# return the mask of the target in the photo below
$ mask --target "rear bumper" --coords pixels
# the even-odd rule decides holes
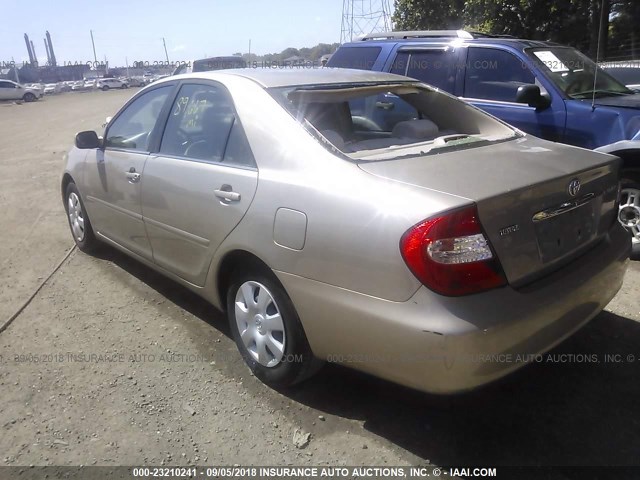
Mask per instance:
[[[607,238],[587,253],[562,269],[524,288],[517,290],[507,287],[465,297],[443,297],[422,286],[407,302],[391,302],[282,272],[276,272],[298,311],[313,352],[319,358],[361,370],[406,386],[433,393],[452,393],[472,389],[501,377],[535,360],[535,356],[550,349],[573,333],[601,311],[620,289],[627,266],[630,249],[630,236],[616,223]]]

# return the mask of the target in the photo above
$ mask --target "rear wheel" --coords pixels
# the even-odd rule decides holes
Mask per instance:
[[[75,242],[79,249],[87,253],[94,251],[98,245],[98,241],[95,236],[89,219],[80,196],[80,194],[75,183],[72,182],[67,185],[65,207],[72,235]]]
[[[640,178],[637,176],[630,176],[626,175],[621,181],[619,212],[618,218],[621,224],[632,234],[633,254],[636,258],[640,256]]]
[[[250,271],[234,273],[227,295],[227,314],[234,339],[245,362],[255,376],[265,383],[273,387],[284,387],[296,384],[314,374],[322,363],[313,356],[297,313],[291,300],[279,282],[272,273],[258,267],[252,267]]]
[[[32,93],[28,92],[24,94],[23,99],[26,102],[32,102],[36,100],[37,99],[35,95]]]

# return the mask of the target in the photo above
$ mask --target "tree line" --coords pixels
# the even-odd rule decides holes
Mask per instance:
[[[334,43],[330,44],[324,43],[320,43],[313,47],[309,47],[297,48],[289,47],[278,53],[272,53],[263,55],[249,54],[242,54],[239,52],[233,55],[242,56],[247,62],[257,62],[280,63],[289,58],[294,57],[301,57],[310,61],[318,61],[324,55],[334,53],[339,46],[339,43]]]
[[[595,58],[599,47],[601,59],[640,59],[640,0],[395,0],[394,24],[395,30],[466,29],[501,35],[509,35],[526,39],[545,40],[573,46]]]

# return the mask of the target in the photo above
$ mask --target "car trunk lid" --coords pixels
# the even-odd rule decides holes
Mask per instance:
[[[527,283],[556,269],[592,246],[606,234],[615,220],[619,162],[617,158],[573,147],[546,142],[532,137],[525,137],[515,140],[461,151],[382,161],[359,163],[360,168],[371,174],[401,182],[462,197],[476,203],[480,220],[487,236],[503,267],[509,283],[516,287]]]

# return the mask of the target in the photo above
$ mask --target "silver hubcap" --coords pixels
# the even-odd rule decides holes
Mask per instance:
[[[249,281],[242,284],[237,292],[235,300],[235,318],[242,342],[253,359],[265,367],[274,367],[280,363],[283,358],[286,338],[284,326],[279,309],[272,295],[266,287],[256,281]]]
[[[68,198],[68,212],[71,228],[75,239],[80,242],[84,239],[85,232],[84,223],[84,217],[79,198],[73,191]]]
[[[640,190],[634,189],[623,189],[620,194],[620,205],[618,218],[621,224],[631,232],[633,236],[633,243],[640,243]]]

